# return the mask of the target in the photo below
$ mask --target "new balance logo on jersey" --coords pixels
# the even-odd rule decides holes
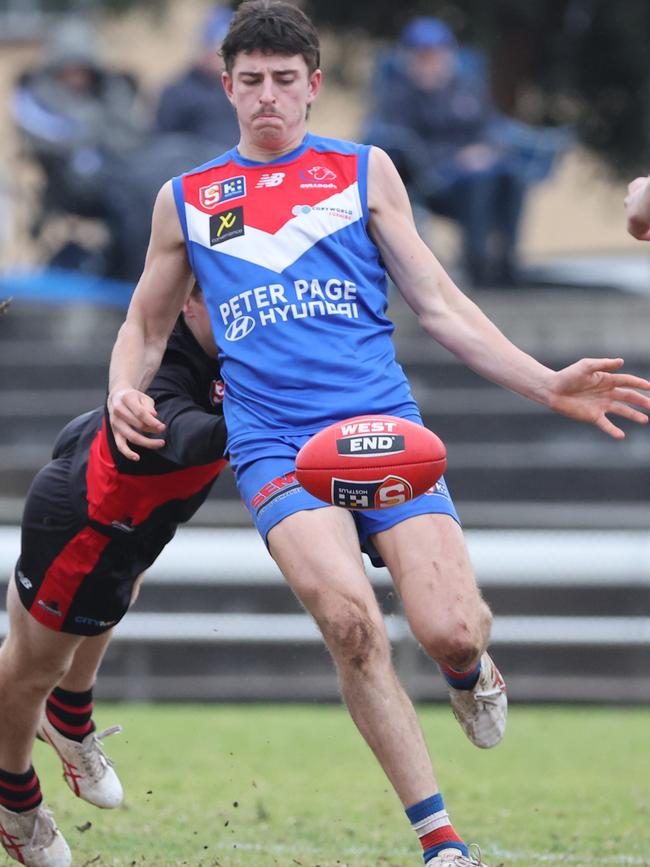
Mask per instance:
[[[246,183],[245,176],[238,176],[217,182],[200,188],[199,193],[199,199],[201,206],[207,209],[212,209],[222,202],[241,197],[246,196]]]
[[[256,189],[277,187],[282,183],[285,177],[285,172],[275,172],[273,173],[266,173],[262,174],[255,186]]]
[[[223,211],[210,217],[210,245],[214,246],[236,237],[243,235],[245,231],[244,222],[243,207],[239,206],[232,209]]]
[[[336,440],[338,454],[353,457],[367,457],[373,455],[389,455],[401,453],[405,450],[404,435],[367,435],[365,436],[356,436]]]

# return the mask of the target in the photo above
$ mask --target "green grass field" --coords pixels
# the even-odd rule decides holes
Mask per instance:
[[[117,811],[100,811],[74,798],[61,779],[60,766],[44,744],[37,744],[35,761],[47,800],[73,850],[75,867],[187,865],[191,867],[293,865],[308,867],[419,867],[419,846],[377,765],[342,708],[326,706],[99,706],[95,715],[100,728],[120,721],[125,731],[105,743],[126,789],[126,805]],[[508,733],[502,746],[486,753],[475,749],[465,739],[446,706],[421,708],[421,715],[448,808],[458,830],[470,841],[479,841],[488,867],[532,867],[537,864],[604,865],[650,865],[650,709],[511,708]]]

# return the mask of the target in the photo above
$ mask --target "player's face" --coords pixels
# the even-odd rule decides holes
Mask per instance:
[[[241,52],[236,56],[231,75],[224,71],[223,81],[226,92],[237,113],[243,141],[266,150],[276,151],[297,145],[305,133],[308,108],[314,100],[320,88],[321,73],[318,69],[310,75],[303,55],[288,56],[271,54],[256,51],[249,54]]]

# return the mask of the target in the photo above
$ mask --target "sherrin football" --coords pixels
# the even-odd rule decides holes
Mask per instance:
[[[350,509],[379,509],[392,507],[408,501],[424,493],[435,484],[444,472],[446,465],[446,450],[444,444],[433,432],[414,422],[388,415],[365,415],[344,420],[328,426],[313,436],[300,450],[296,459],[296,477],[303,487],[314,496],[330,504]]]

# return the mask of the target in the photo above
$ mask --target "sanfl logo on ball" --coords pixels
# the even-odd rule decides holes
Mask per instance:
[[[234,342],[244,338],[252,331],[256,324],[254,319],[250,316],[242,316],[235,319],[229,326],[225,333],[225,336],[228,341]]]

